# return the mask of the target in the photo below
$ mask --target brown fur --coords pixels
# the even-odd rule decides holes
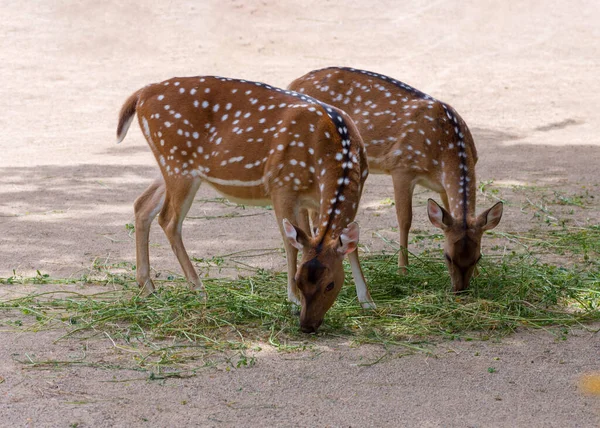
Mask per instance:
[[[315,97],[346,111],[354,121],[364,141],[371,172],[390,174],[393,180],[401,248],[398,261],[401,273],[406,270],[408,263],[407,248],[409,231],[412,221],[412,199],[414,187],[419,183],[439,193],[446,209],[446,215],[458,225],[445,232],[447,249],[452,255],[452,259],[462,265],[474,266],[479,256],[482,228],[477,226],[475,220],[476,188],[475,165],[478,158],[473,138],[466,124],[452,107],[392,78],[361,70],[333,67],[310,72],[291,83],[288,88]],[[452,245],[465,236],[471,228],[475,231],[477,246]],[[454,289],[466,286],[452,276]],[[467,285],[471,274],[466,275]]]
[[[319,103],[313,99],[279,90],[263,84],[215,77],[189,77],[172,79],[144,87],[129,97],[121,109],[117,131],[118,138],[124,138],[128,122],[136,112],[143,132],[156,158],[163,176],[154,183],[135,202],[136,224],[137,280],[145,295],[155,289],[149,274],[148,238],[151,221],[159,212],[159,223],[165,232],[191,286],[203,292],[203,286],[185,250],[181,236],[181,226],[201,182],[206,182],[228,198],[250,204],[272,204],[282,233],[284,219],[304,226],[304,232],[309,232],[307,215],[311,212],[317,232],[315,239],[303,236],[310,245],[302,249],[305,256],[317,247],[338,248],[340,236],[355,216],[367,171],[366,158],[361,138],[350,118],[341,111]],[[331,304],[323,305],[313,298],[308,305],[300,287],[304,279],[295,277],[297,248],[284,236],[288,266],[288,299],[303,304],[301,324],[305,330],[316,330],[314,319],[321,319]],[[338,256],[321,259],[326,272],[330,272],[339,284],[335,296],[343,282],[342,254],[333,252]]]

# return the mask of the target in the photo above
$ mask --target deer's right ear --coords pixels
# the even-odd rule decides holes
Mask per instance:
[[[490,230],[496,227],[499,223],[503,213],[503,202],[497,202],[494,206],[482,213],[477,219],[477,225],[481,227],[485,231]]]
[[[339,238],[340,242],[340,245],[337,251],[343,256],[348,254],[357,249],[359,237],[359,225],[355,222],[350,222],[346,228],[342,230],[342,233]]]
[[[431,222],[434,226],[439,228],[443,230],[453,225],[453,219],[451,215],[443,208],[432,199],[428,199],[427,208],[428,216]]]
[[[283,219],[283,226],[284,232],[290,244],[302,252],[304,246],[308,245],[309,240],[306,234],[299,228],[295,226],[290,222],[286,219]]]

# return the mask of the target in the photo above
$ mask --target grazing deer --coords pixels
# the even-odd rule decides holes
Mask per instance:
[[[392,176],[399,229],[401,250],[398,263],[402,273],[408,264],[407,249],[409,231],[412,219],[412,198],[415,185],[419,184],[439,193],[443,203],[444,209],[432,199],[428,199],[427,210],[430,221],[445,233],[444,253],[454,291],[466,290],[480,256],[482,232],[495,228],[502,217],[503,207],[501,201],[475,218],[476,191],[475,174],[477,155],[472,136],[466,124],[453,108],[410,86],[395,79],[368,71],[334,67],[310,72],[291,83],[289,89],[314,97],[346,111],[354,121],[364,141],[371,172],[388,174]]]
[[[136,112],[143,133],[158,162],[162,175],[135,202],[137,281],[145,296],[155,290],[150,276],[148,243],[150,226],[156,214],[192,289],[205,291],[182,243],[182,223],[203,180],[231,200],[250,205],[272,205],[284,240],[288,270],[288,300],[302,306],[299,323],[304,332],[316,331],[344,283],[343,258],[348,254],[359,300],[364,307],[374,307],[360,267],[357,252],[359,229],[354,221],[364,182],[368,174],[366,158],[361,138],[352,121],[345,113],[307,96],[260,83],[216,77],[185,77],[148,85],[130,96],[121,109],[117,133],[117,143],[123,140]],[[313,236],[309,228],[307,212],[315,219]],[[302,251],[302,259],[297,269],[297,250]]]

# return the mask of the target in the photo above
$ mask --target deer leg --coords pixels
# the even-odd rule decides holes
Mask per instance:
[[[159,223],[163,229],[180,264],[191,289],[200,291],[202,297],[206,297],[203,284],[199,278],[183,244],[182,237],[182,223],[189,210],[201,182],[199,179],[184,179],[178,178],[167,182],[167,192],[165,202],[159,217]]]
[[[299,289],[297,288],[295,276],[297,271],[297,258],[298,250],[290,244],[284,239],[284,245],[286,253],[287,267],[288,276],[287,287],[288,301],[298,306],[301,306],[301,301],[299,297],[300,293]]]
[[[312,229],[311,230],[311,234],[313,237],[316,236],[318,222],[319,220],[319,214],[317,211],[311,210],[309,212],[310,221]]]
[[[141,295],[145,297],[153,292],[155,288],[150,276],[149,247],[149,235],[151,224],[154,219],[163,206],[165,194],[165,184],[161,176],[153,182],[134,202],[135,224],[136,256],[136,279],[138,284],[141,289]]]
[[[443,203],[445,209],[449,212],[450,212],[450,208],[449,203],[448,196],[445,190],[440,193],[440,197]]]
[[[297,257],[298,251],[287,239],[283,229],[283,219],[287,218],[292,224],[297,224],[297,217],[294,208],[286,205],[285,202],[286,201],[285,197],[279,198],[275,193],[272,197],[274,209],[277,221],[283,240],[286,254],[288,279],[287,286],[288,301],[298,306],[301,306],[300,291],[297,287],[295,278],[297,270]],[[308,220],[307,212],[303,210],[298,217],[304,217]]]
[[[355,283],[357,295],[359,301],[362,307],[366,309],[375,309],[376,306],[368,290],[366,282],[359,262],[358,253],[358,248],[348,254],[348,257],[350,264],[353,276]]]
[[[396,170],[392,172],[396,212],[398,221],[400,250],[398,260],[399,272],[403,274],[407,272],[408,260],[408,236],[412,221],[412,197],[415,184],[412,176],[403,172]]]
[[[306,208],[301,208],[298,217],[298,226],[309,236],[314,236],[314,232],[311,227],[311,221],[314,216],[314,211],[310,210]]]

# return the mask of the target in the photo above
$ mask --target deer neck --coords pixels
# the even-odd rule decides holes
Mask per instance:
[[[450,212],[455,220],[462,220],[466,226],[467,219],[475,215],[476,195],[476,185],[475,174],[476,154],[473,148],[474,146],[471,135],[466,125],[454,110],[450,107],[443,104],[444,110],[447,116],[454,134],[452,140],[457,149],[451,152],[445,152],[449,155],[441,162],[442,180],[442,184],[447,195]]]
[[[345,227],[355,218],[363,183],[367,176],[366,158],[358,133],[348,125],[339,114],[333,114],[337,127],[333,132],[338,132],[337,144],[321,144],[315,149],[317,161],[316,174],[318,178],[319,200],[319,221],[316,225],[318,238],[321,243],[329,236],[338,236]]]
[[[324,188],[320,195],[320,204],[317,229],[317,235],[320,243],[328,237],[333,237],[339,235],[344,228],[355,219],[358,204],[354,201],[350,199],[349,195],[356,194],[356,183],[352,180],[350,183],[340,186],[334,186],[329,183],[320,183],[320,186],[324,184]],[[341,177],[342,180],[347,180],[348,177]]]
[[[453,218],[457,220],[467,221],[466,219],[474,217],[476,209],[476,195],[475,178],[474,174],[462,175],[457,172],[455,168],[446,168],[450,171],[443,171],[442,176],[443,186],[448,198],[449,211]]]

